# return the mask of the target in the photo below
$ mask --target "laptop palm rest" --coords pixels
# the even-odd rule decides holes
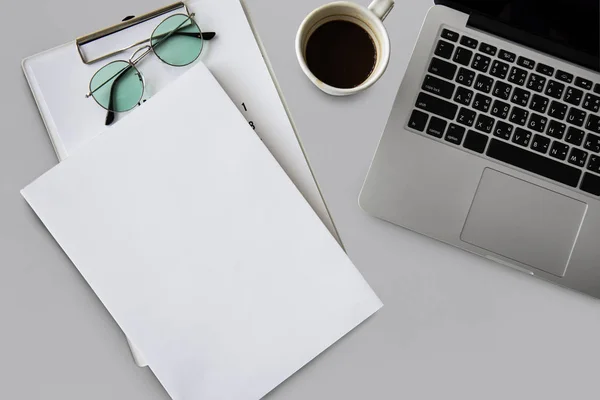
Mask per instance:
[[[461,234],[461,240],[504,257],[560,277],[564,276],[587,209],[588,204],[488,168],[484,171]]]

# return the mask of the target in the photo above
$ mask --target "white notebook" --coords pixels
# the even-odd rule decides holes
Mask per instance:
[[[26,187],[22,194],[124,331],[144,355],[150,367],[173,399],[259,399],[379,309],[380,301],[314,211],[204,65],[199,63],[130,115]],[[202,97],[188,87],[202,88]]]

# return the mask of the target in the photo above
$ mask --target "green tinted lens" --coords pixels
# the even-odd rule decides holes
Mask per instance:
[[[175,14],[164,20],[154,31],[151,37],[151,44],[156,55],[163,61],[168,64],[175,66],[184,66],[189,64],[196,60],[202,51],[203,43],[201,31],[196,23],[188,15],[182,14]]]
[[[138,104],[142,97],[144,88],[142,78],[137,69],[125,61],[116,61],[108,64],[96,72],[92,78],[90,84],[90,90],[95,100],[105,109],[117,112],[127,111],[133,108]]]

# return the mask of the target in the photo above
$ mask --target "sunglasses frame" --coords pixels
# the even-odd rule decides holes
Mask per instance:
[[[146,39],[126,48],[128,49],[149,41],[150,43],[139,48],[134,52],[128,60],[115,60],[108,63],[97,70],[91,78],[88,86],[89,90],[85,97],[87,98],[92,97],[98,105],[109,112],[107,113],[105,124],[109,125],[114,121],[115,113],[120,112],[127,112],[138,106],[144,94],[146,83],[143,75],[135,65],[149,54],[153,52],[160,61],[170,66],[177,67],[183,67],[191,64],[198,59],[202,52],[203,48],[201,48],[196,57],[186,64],[181,65],[177,65],[167,62],[156,53],[155,47],[174,34],[184,24],[189,20],[197,27],[202,40],[210,40],[215,37],[215,32],[203,32],[194,19],[195,13],[186,14],[178,13],[169,16],[160,22],[153,30],[150,38]],[[142,82],[142,91],[139,99],[131,108],[124,110],[116,111],[102,105],[93,94],[116,77],[115,81],[130,68],[132,67]],[[116,62],[129,64],[93,90],[91,86],[95,76],[103,69]],[[157,29],[166,21],[174,16],[184,16],[187,18],[181,24],[167,34],[163,34],[164,37],[160,38],[157,43],[151,44]],[[112,101],[112,95],[109,101]],[[141,55],[137,56],[141,51]],[[120,53],[123,49],[118,51]]]

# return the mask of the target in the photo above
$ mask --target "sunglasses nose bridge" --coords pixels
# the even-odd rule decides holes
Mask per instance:
[[[133,53],[128,62],[132,65],[136,63],[142,58],[149,52],[153,50],[151,45],[146,45],[139,48]],[[140,56],[136,58],[136,57],[141,51],[142,53]]]

